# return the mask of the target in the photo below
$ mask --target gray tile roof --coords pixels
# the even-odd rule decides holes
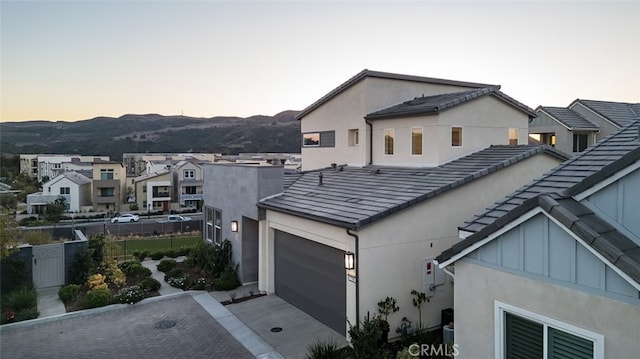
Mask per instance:
[[[581,116],[580,114],[570,109],[561,107],[555,107],[541,106],[536,110],[544,112],[565,126],[570,130],[599,130],[599,127]]]
[[[579,99],[573,102],[578,102],[586,106],[596,113],[614,123],[619,127],[623,127],[628,125],[635,120],[640,119],[640,103],[630,103],[614,102]]]
[[[499,86],[476,89],[423,97],[417,97],[413,99],[366,115],[367,120],[383,119],[419,115],[426,115],[435,114],[486,95],[492,95],[502,100],[533,117],[537,116],[535,111],[511,98],[499,91]]]
[[[443,263],[485,239],[490,235],[532,209],[539,207],[565,226],[632,279],[640,284],[640,246],[610,225],[585,206],[571,197],[588,189],[628,166],[640,160],[639,120],[632,122],[626,127],[575,157],[561,164],[546,174],[511,194],[502,201],[489,208],[482,214],[466,222],[460,229],[474,233],[445,251],[436,258],[439,263]]]
[[[487,226],[505,217],[515,208],[523,204],[526,200],[544,193],[567,193],[572,194],[579,193],[611,175],[621,168],[625,167],[640,157],[640,143],[638,139],[638,125],[640,121],[635,121],[619,132],[610,136],[593,146],[587,149],[579,155],[564,162],[539,178],[534,180],[490,207],[483,213],[472,218],[465,222],[459,229],[470,232],[478,232]]]
[[[547,146],[524,146],[492,146],[464,157],[433,168],[405,168],[369,166],[365,167],[355,167],[341,166],[302,173],[299,178],[287,187],[282,195],[266,199],[258,203],[259,207],[307,218],[347,228],[358,229],[399,211],[436,196],[537,154],[546,153],[565,159],[565,155]],[[320,175],[323,181],[320,186]]]
[[[495,85],[458,81],[409,75],[398,74],[375,71],[365,69],[334,89],[300,112],[294,119],[299,120],[323,104],[357,83],[367,77],[390,79],[417,82],[439,84],[449,85],[473,88],[479,88],[497,86]]]

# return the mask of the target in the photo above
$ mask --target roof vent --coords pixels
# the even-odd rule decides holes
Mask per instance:
[[[321,171],[318,176],[319,181],[318,185],[323,185],[323,174]]]
[[[331,168],[335,170],[337,168],[337,164],[335,163],[331,163]]]

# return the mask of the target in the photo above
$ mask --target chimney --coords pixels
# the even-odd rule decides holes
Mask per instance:
[[[319,185],[323,185],[323,174],[321,171],[318,176],[319,180]]]

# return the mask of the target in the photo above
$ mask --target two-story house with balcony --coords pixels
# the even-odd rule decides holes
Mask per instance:
[[[344,335],[348,326],[377,311],[377,303],[388,296],[396,298],[401,311],[390,319],[393,334],[403,316],[418,324],[410,292],[415,289],[430,296],[429,310],[423,316],[423,327],[440,326],[440,311],[454,306],[451,284],[445,281],[443,272],[435,269],[432,259],[457,240],[457,223],[476,209],[480,209],[558,164],[567,157],[550,146],[527,146],[527,126],[535,111],[499,91],[500,86],[364,70],[300,112],[302,135],[302,173],[285,174],[281,167],[261,174],[260,168],[208,166],[205,178],[205,222],[213,224],[212,239],[234,238],[234,261],[258,262],[258,282],[260,290],[280,296]],[[246,214],[239,214],[232,198],[244,193],[259,198],[257,260],[247,241],[255,241],[252,226],[244,227]],[[209,197],[209,188],[226,188]],[[242,254],[236,256],[235,249],[242,247]],[[247,182],[258,183],[252,187]]]
[[[203,185],[203,170],[202,165],[192,161],[179,161],[172,169],[172,176],[174,193],[175,195],[173,200],[178,203],[180,207],[193,208],[200,209],[204,198]]]
[[[74,155],[52,154],[29,154],[27,155],[20,155],[20,169],[21,173],[37,178],[40,182],[49,180],[57,176],[61,173],[68,171],[77,171],[75,172],[91,171],[92,163],[97,160],[105,161],[109,161],[109,156],[90,156]]]
[[[126,168],[121,162],[107,161],[102,161],[98,160],[93,163],[92,194],[92,202],[94,211],[115,212],[119,212],[122,210],[128,210],[128,208],[123,208],[122,205],[126,198]]]
[[[135,178],[134,182],[136,197],[135,195],[139,210],[156,211],[167,211],[170,209],[170,205],[172,198],[172,174],[171,170],[167,169],[142,175]]]
[[[555,147],[559,150],[574,155],[579,153],[606,137],[616,132],[634,120],[640,118],[640,103],[629,103],[576,99],[567,107],[539,106],[536,110],[537,118],[533,119],[529,125],[529,134],[533,139]]]
[[[49,181],[43,184],[43,191],[27,195],[27,214],[42,214],[46,205],[54,202],[61,197],[65,199],[66,206],[65,210],[71,212],[82,212],[89,209],[91,205],[91,186],[92,180],[76,172],[70,171],[61,174]]]

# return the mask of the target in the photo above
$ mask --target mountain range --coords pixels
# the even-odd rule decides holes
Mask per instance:
[[[130,113],[117,118],[109,117],[100,117],[74,122],[59,121],[55,122],[41,121],[11,122],[0,123],[1,150],[3,155],[11,155],[35,153],[98,155],[107,155],[113,160],[121,160],[124,153],[167,152],[193,152],[235,154],[243,152],[274,152],[299,153],[301,144],[300,123],[295,118],[299,111],[282,111],[274,116],[226,117],[201,118],[184,116],[167,116],[156,114],[135,115]]]

